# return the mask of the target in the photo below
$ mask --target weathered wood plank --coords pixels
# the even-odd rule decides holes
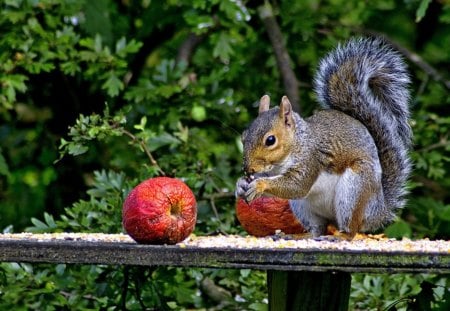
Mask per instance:
[[[397,248],[393,247],[383,250],[361,249],[344,249],[337,247],[319,249],[316,245],[292,248],[280,248],[275,242],[273,247],[259,247],[205,246],[187,243],[169,246],[141,245],[131,241],[91,241],[72,239],[56,239],[52,240],[0,238],[0,261],[7,262],[75,263],[80,264],[133,265],[166,266],[228,268],[247,268],[267,270],[328,271],[361,272],[407,272],[450,273],[450,249],[437,249],[433,251],[401,251]],[[204,237],[202,243],[207,243],[208,238]],[[391,245],[396,242],[392,240]]]

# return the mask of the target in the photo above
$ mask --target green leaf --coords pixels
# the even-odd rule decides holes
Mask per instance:
[[[387,236],[391,238],[395,238],[399,239],[403,237],[411,237],[412,235],[412,230],[410,225],[404,221],[400,220],[396,222],[387,227],[384,232]]]
[[[19,8],[21,4],[20,5],[20,1],[14,0],[5,0],[5,5],[17,8]]]
[[[431,0],[421,0],[418,8],[416,12],[416,22],[420,22],[425,15],[429,5],[431,2]]]
[[[116,44],[115,51],[116,53],[120,53],[126,46],[126,39],[127,38],[123,37],[117,41]]]
[[[258,311],[267,311],[268,309],[268,304],[263,303],[259,302],[254,302],[249,305],[249,309],[251,310]]]
[[[176,302],[172,301],[168,301],[167,304],[167,305],[170,309],[174,310],[178,308],[178,304]]]
[[[68,146],[68,153],[74,156],[80,155],[88,151],[89,148],[87,146],[77,143],[70,143],[66,146]]]
[[[221,32],[219,37],[214,47],[213,51],[213,55],[214,57],[218,57],[220,58],[222,62],[228,63],[231,54],[232,55],[233,54],[233,50],[230,43],[231,42],[231,38],[226,33],[222,32]]]
[[[32,219],[31,217],[31,221],[35,228],[41,230],[47,230],[48,228],[48,227],[45,223],[41,221],[36,218],[33,217]]]
[[[450,221],[450,205],[442,205],[444,206],[439,206],[438,211],[437,209],[437,214],[439,218],[446,221]]]
[[[93,48],[95,52],[100,53],[102,50],[102,37],[98,34],[95,35],[95,36]]]
[[[109,96],[114,97],[118,95],[121,90],[123,90],[124,86],[123,82],[113,73],[115,72],[111,72],[108,79],[105,82],[102,86],[102,88],[106,90]]]
[[[134,125],[134,128],[141,131],[144,131],[146,126],[147,121],[147,117],[145,116],[143,116],[140,121],[140,124],[138,124]]]
[[[52,215],[51,215],[46,212],[44,212],[44,218],[45,222],[49,228],[55,228],[56,226],[56,224]]]
[[[135,40],[133,39],[126,45],[125,49],[127,53],[134,53],[138,52],[143,45],[143,43]]]
[[[84,39],[80,39],[79,43],[81,47],[84,47],[90,49],[94,49],[94,40],[91,38],[82,38]]]
[[[67,62],[63,62],[60,66],[60,67],[64,74],[66,74],[72,76],[74,75],[81,70],[80,66],[75,62],[69,61]]]
[[[22,91],[20,92],[25,92],[27,88],[25,82],[29,78],[23,75],[15,74],[13,75],[8,75],[5,82],[9,84],[17,90]]]
[[[162,147],[167,145],[174,146],[180,144],[180,140],[175,137],[167,132],[163,132],[163,133],[157,136],[149,138],[149,147],[150,151],[154,151]]]
[[[55,266],[55,270],[58,275],[63,275],[66,270],[66,264],[58,264]]]
[[[0,147],[0,175],[2,175],[6,176],[10,175],[10,171],[9,170],[8,165],[1,151],[2,151]]]

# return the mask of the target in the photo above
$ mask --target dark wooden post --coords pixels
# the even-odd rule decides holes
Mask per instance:
[[[269,311],[319,310],[330,311],[330,310],[343,311],[348,310],[351,280],[351,274],[346,272],[320,272],[298,271],[283,271],[267,270],[267,278],[269,298]]]

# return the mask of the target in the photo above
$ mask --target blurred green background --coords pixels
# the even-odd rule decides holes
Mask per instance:
[[[167,175],[182,178],[195,193],[199,206],[196,235],[220,233],[244,234],[235,217],[233,192],[236,179],[241,175],[240,133],[257,114],[257,103],[262,94],[269,94],[276,104],[283,94],[293,95],[299,112],[307,116],[317,107],[311,82],[319,60],[326,52],[351,36],[382,35],[399,50],[408,64],[413,82],[411,106],[414,147],[411,153],[414,163],[408,205],[385,233],[393,237],[450,239],[450,138],[450,1],[383,0],[379,1],[234,1],[68,0],[1,0],[0,6],[0,228],[5,232],[56,232],[60,231],[122,233],[121,210],[124,197],[138,182],[164,171]],[[0,307],[18,310],[81,310],[146,309],[153,310],[219,308],[261,310],[267,308],[264,272],[244,270],[221,271],[196,269],[115,267],[11,264],[0,264]],[[399,275],[391,282],[386,275],[354,275],[353,309],[384,309],[393,304],[399,309],[406,308],[419,300],[431,308],[444,310],[450,303],[447,278],[430,275]],[[281,73],[271,39],[274,32],[290,56],[288,72]],[[203,286],[205,280],[211,280],[227,293],[222,301],[214,301]],[[290,73],[296,87],[286,88],[285,78]],[[273,12],[273,18],[261,18],[262,8]],[[433,295],[425,294],[425,284],[433,289]]]

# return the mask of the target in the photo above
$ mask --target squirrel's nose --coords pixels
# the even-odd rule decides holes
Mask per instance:
[[[244,156],[242,165],[243,164],[242,168],[246,176],[249,176],[255,173],[256,172],[254,166],[249,160],[248,162],[248,157],[245,157]]]
[[[243,168],[244,173],[248,176],[253,174],[255,173],[255,169],[254,168],[250,168],[248,165],[244,165]]]

